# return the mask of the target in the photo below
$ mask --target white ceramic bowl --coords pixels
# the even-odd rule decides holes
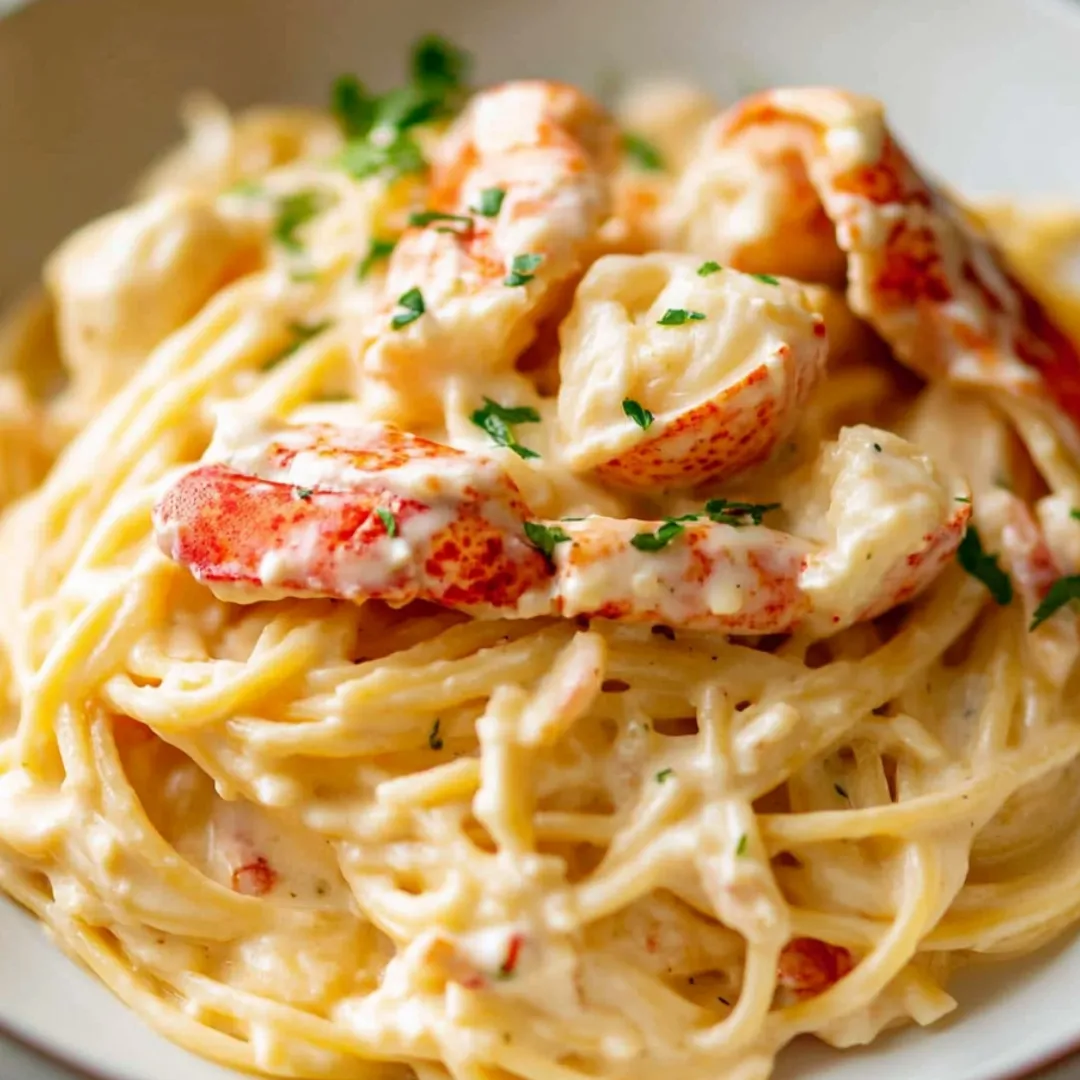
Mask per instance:
[[[423,30],[439,29],[476,52],[481,80],[544,74],[594,85],[603,72],[674,72],[693,77],[727,99],[752,86],[780,83],[834,82],[883,97],[902,136],[918,157],[961,191],[1080,197],[1080,3],[1070,0],[445,0],[38,0],[0,22],[0,303],[31,280],[44,254],[70,229],[119,200],[140,165],[176,135],[175,100],[190,87],[211,87],[233,105],[276,100],[322,101],[333,74],[356,69],[376,84],[394,81],[409,42]],[[783,1056],[778,1076],[811,1080],[996,1080],[1025,1076],[1080,1045],[1080,938],[1016,964],[977,968],[956,981],[961,1007],[955,1017],[929,1030],[909,1030],[882,1039],[870,1050],[840,1055],[806,1040]],[[115,1080],[221,1080],[236,1075],[196,1060],[158,1038],[56,950],[27,916],[0,901],[0,1029],[92,1075]],[[0,1050],[0,1075],[29,1077],[32,1066],[12,1049]],[[48,1064],[33,1075],[67,1076]]]

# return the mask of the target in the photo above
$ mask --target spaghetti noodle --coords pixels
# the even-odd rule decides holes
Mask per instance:
[[[900,1023],[930,1024],[954,1008],[947,977],[970,954],[1029,952],[1080,915],[1076,577],[1080,564],[1080,364],[1065,334],[1008,273],[976,222],[923,182],[889,135],[876,105],[836,91],[768,91],[715,116],[703,96],[668,86],[631,100],[629,137],[587,96],[553,83],[508,84],[465,99],[462,56],[427,40],[405,88],[376,98],[350,77],[335,84],[334,116],[266,111],[235,119],[202,101],[189,142],[153,171],[137,204],[83,230],[51,259],[48,299],[31,300],[6,328],[0,410],[6,719],[0,744],[0,883],[115,993],[165,1035],[219,1062],[276,1076],[481,1076],[496,1068],[532,1080],[651,1076],[669,1063],[687,1077],[766,1078],[779,1051],[801,1032],[847,1048]],[[1063,329],[1080,326],[1079,299],[1051,264],[1076,217],[990,209],[986,218]]]

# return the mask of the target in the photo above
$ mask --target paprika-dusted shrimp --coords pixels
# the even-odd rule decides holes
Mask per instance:
[[[799,412],[826,364],[825,321],[812,311],[796,282],[737,273],[690,256],[657,253],[641,256],[608,256],[595,262],[577,289],[574,307],[562,327],[561,382],[558,411],[565,458],[575,471],[595,470],[600,478],[624,487],[651,490],[726,478],[767,457],[794,428]]]
[[[848,949],[813,938],[794,938],[785,945],[779,957],[777,975],[779,985],[801,997],[813,996],[826,990],[854,969],[855,963]]]
[[[478,94],[446,135],[433,162],[429,212],[402,236],[389,262],[385,304],[377,316],[361,365],[365,372],[392,383],[406,381],[414,394],[419,371],[427,381],[454,371],[489,371],[510,366],[534,337],[536,325],[565,284],[579,271],[610,208],[608,174],[616,159],[617,129],[596,103],[576,89],[555,82],[512,82]]]
[[[879,102],[831,89],[780,89],[749,97],[719,118],[704,139],[700,169],[708,168],[726,177],[728,188],[710,203],[707,233],[694,215],[700,194],[691,168],[669,224],[677,242],[739,265],[827,280],[835,275],[835,252],[846,255],[850,307],[874,326],[903,362],[930,378],[977,385],[1033,403],[1075,454],[1080,451],[1080,359],[1076,348],[1009,272],[990,243],[954,203],[919,175],[886,127]],[[766,177],[777,192],[764,215],[748,216],[742,203]],[[790,263],[786,252],[805,248],[822,254],[815,264]],[[828,226],[808,211],[808,198],[828,217]]]
[[[697,513],[660,521],[619,520],[595,515],[573,520],[533,521],[515,485],[494,461],[375,424],[347,429],[315,424],[268,431],[211,450],[214,458],[176,480],[155,507],[155,529],[162,549],[225,599],[252,601],[290,596],[329,596],[355,601],[381,599],[397,606],[420,598],[483,617],[588,616],[744,633],[786,632],[800,626],[824,634],[908,600],[930,582],[959,544],[970,510],[966,487],[950,485],[903,439],[867,428],[846,429],[838,442],[826,447],[816,471],[798,476],[791,493],[805,502],[792,516],[800,530],[793,534],[760,525],[764,514],[780,507],[714,503]],[[866,574],[866,562],[876,558],[874,575]]]

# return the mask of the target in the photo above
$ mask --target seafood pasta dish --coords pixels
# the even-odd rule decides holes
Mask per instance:
[[[610,111],[579,88],[538,80],[472,87],[464,53],[432,37],[417,44],[404,85],[378,94],[351,75],[335,80],[327,110],[263,109],[232,116],[208,98],[191,101],[187,142],[152,167],[131,205],[80,230],[48,259],[43,289],[7,317],[0,382],[3,727],[0,731],[0,884],[145,1021],[196,1054],[274,1076],[567,1079],[767,1078],[782,1048],[801,1033],[845,1049],[904,1023],[930,1025],[954,1009],[949,975],[978,956],[1027,953],[1066,930],[1080,913],[1080,300],[1060,267],[1080,221],[1069,209],[968,208],[926,175],[874,101],[839,89],[773,89],[727,104],[674,82],[630,88]]]

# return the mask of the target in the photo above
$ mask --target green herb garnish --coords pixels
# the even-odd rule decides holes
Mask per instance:
[[[969,574],[983,583],[997,604],[1007,606],[1013,598],[1013,588],[1010,578],[998,565],[997,556],[988,554],[984,551],[978,531],[974,526],[969,526],[957,550],[957,559],[961,567]]]
[[[622,135],[622,142],[624,151],[637,167],[647,171],[662,171],[665,167],[662,155],[656,147],[643,137],[633,133],[627,132]]]
[[[356,180],[363,180],[381,173],[391,180],[402,175],[423,172],[426,168],[426,162],[418,145],[407,133],[398,131],[385,143],[374,143],[368,140],[354,140],[346,145],[336,163]]]
[[[745,855],[748,848],[748,835],[744,833],[741,835],[735,850],[736,857]]]
[[[513,257],[510,272],[504,280],[504,285],[511,287],[522,286],[533,280],[535,271],[543,261],[543,256],[536,254],[520,254]]]
[[[331,92],[331,110],[347,138],[358,138],[368,134],[374,120],[376,99],[368,94],[362,83],[354,75],[342,75],[335,80]]]
[[[961,496],[959,497],[955,497],[954,501],[961,503],[969,504],[973,501],[970,496]]]
[[[1080,520],[1080,509],[1075,508],[1070,510],[1070,517],[1077,520]]]
[[[500,188],[483,189],[479,194],[476,206],[471,208],[476,213],[484,217],[493,218],[499,214],[506,195],[505,190]]]
[[[358,280],[364,280],[370,273],[377,263],[386,259],[391,255],[396,245],[396,240],[374,238],[371,242],[367,253],[357,266],[356,276]]]
[[[719,498],[706,502],[705,513],[716,523],[741,527],[749,524],[760,525],[765,514],[782,508],[780,503],[764,504],[756,504]]]
[[[246,178],[238,181],[228,187],[224,190],[223,194],[250,198],[257,197],[264,194],[265,189],[261,183],[251,178]]]
[[[429,733],[428,739],[429,747],[433,750],[441,750],[444,744],[440,732],[440,719],[436,718]]]
[[[658,321],[658,325],[665,326],[675,326],[682,325],[689,321],[700,321],[706,318],[705,314],[698,312],[685,309],[670,309],[670,307]]]
[[[422,294],[419,289],[414,287],[400,296],[397,302],[405,311],[395,314],[391,319],[391,327],[395,330],[401,329],[420,318],[425,312],[425,304]]]
[[[305,323],[297,321],[290,321],[286,326],[293,339],[291,343],[274,355],[263,364],[261,370],[268,371],[293,354],[304,344],[329,328],[332,324],[332,320],[324,320],[314,323]]]
[[[527,423],[536,423],[540,421],[539,413],[533,407],[505,407],[485,397],[483,408],[474,411],[470,418],[473,423],[488,433],[496,444],[510,449],[523,459],[536,458],[540,456],[534,451],[521,445],[517,440],[512,429],[512,425]]]
[[[435,222],[442,222],[453,223],[453,227],[441,231],[457,232],[470,230],[473,224],[472,219],[466,215],[458,215],[433,211],[426,211],[410,214],[408,221],[411,226],[423,227]]]
[[[396,520],[391,511],[385,508],[379,507],[376,512],[382,522],[388,537],[393,537],[397,535],[398,529]]]
[[[772,285],[780,285],[780,280],[776,277],[768,274],[760,273],[754,273],[749,275],[764,283]]]
[[[642,429],[646,430],[651,426],[654,421],[654,414],[636,401],[631,399],[625,399],[622,403],[622,407],[625,414],[628,417]]]
[[[568,542],[572,539],[565,531],[556,526],[547,526],[539,522],[528,521],[524,522],[524,531],[529,542],[543,554],[548,561],[552,561],[555,546],[560,543]]]
[[[696,272],[698,276],[706,277],[715,273],[722,271],[723,267],[715,261],[710,261],[705,262],[699,266]]]
[[[302,246],[296,235],[298,229],[325,210],[330,204],[325,194],[316,190],[308,189],[292,193],[282,197],[278,204],[278,211],[272,234],[275,241],[290,251],[296,252],[302,250]]]
[[[655,552],[664,548],[673,540],[686,530],[682,522],[696,519],[696,515],[687,515],[680,519],[670,518],[665,519],[655,533],[640,533],[631,538],[630,543],[636,549],[645,552]]]
[[[303,501],[310,501],[315,489],[303,487],[295,487],[292,492],[296,498]]]
[[[657,783],[663,783],[674,774],[674,768],[666,768],[656,772],[655,779]]]
[[[1080,575],[1073,575],[1060,578],[1051,585],[1035,611],[1028,630],[1033,630],[1055,613],[1059,609],[1071,601],[1080,599]]]

